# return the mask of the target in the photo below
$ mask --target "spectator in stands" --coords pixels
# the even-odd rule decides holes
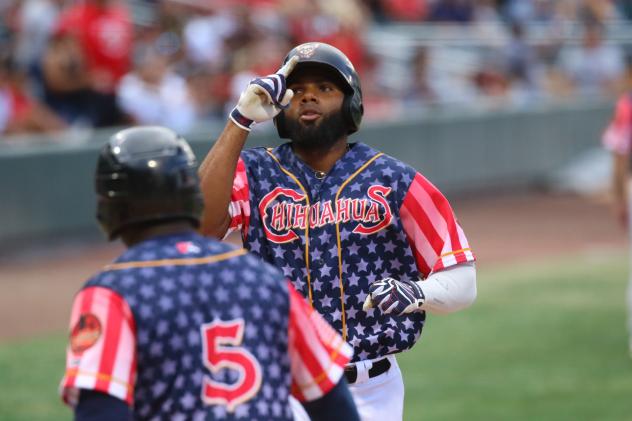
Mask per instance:
[[[41,59],[45,52],[51,35],[55,27],[62,4],[62,0],[24,0],[17,15],[17,20],[18,30],[15,37],[15,58],[17,65],[30,76],[29,86],[39,97],[43,96],[41,78],[42,78],[40,65]]]
[[[614,4],[611,0],[607,1],[599,0],[583,0],[578,9],[576,14],[576,18],[581,21],[585,21],[594,20],[602,24],[605,24],[607,20],[616,18],[618,13]]]
[[[441,0],[434,3],[431,8],[428,19],[431,21],[439,22],[468,23],[472,21],[474,16],[474,6],[472,0]]]
[[[380,9],[385,17],[388,21],[403,22],[421,22],[425,20],[428,14],[428,2],[425,0],[380,0]]]
[[[558,9],[556,6],[556,0],[507,0],[501,8],[501,12],[509,22],[520,22],[524,24],[529,22],[548,23],[555,22],[558,18]]]
[[[363,71],[362,67],[365,60],[365,49],[362,36],[368,25],[368,10],[357,0],[348,0],[344,2],[333,0],[321,0],[315,2],[305,1],[296,3],[289,11],[289,21],[291,44],[298,44],[313,41],[324,42],[334,46],[342,51],[354,65],[357,72],[362,76]]]
[[[224,48],[224,40],[234,31],[235,23],[231,14],[225,9],[216,10],[213,6],[207,3],[207,7],[200,7],[192,17],[184,24],[183,35],[185,45],[186,55],[189,61],[195,64],[204,64],[211,68],[217,68],[221,66],[227,58]]]
[[[632,20],[632,0],[616,0],[615,2],[615,6],[617,9],[619,14],[624,18],[628,20]]]
[[[90,89],[96,93],[92,100],[99,108],[98,121],[94,122],[96,126],[105,126],[120,123],[120,117],[116,103],[116,88],[120,79],[129,71],[133,39],[133,26],[126,3],[122,0],[85,0],[73,4],[62,12],[56,30],[56,34],[70,37],[75,39],[82,53]]]
[[[510,29],[511,37],[509,42],[502,52],[504,62],[503,66],[506,70],[507,75],[511,86],[511,94],[513,98],[513,103],[525,103],[541,96],[539,76],[540,72],[538,59],[533,48],[527,41],[525,37],[525,29],[523,25],[520,21],[515,21],[510,24]]]
[[[410,86],[405,95],[405,100],[408,105],[426,107],[435,104],[438,99],[438,94],[429,77],[429,53],[426,47],[421,47],[416,49],[411,60],[410,67],[411,74],[410,81]]]
[[[490,49],[482,54],[478,68],[471,74],[471,80],[476,89],[482,105],[493,107],[504,106],[511,102],[511,84],[505,64],[500,53]]]
[[[67,123],[75,126],[90,127],[99,126],[99,110],[94,99],[96,93],[92,90],[83,52],[75,38],[62,34],[52,36],[42,58],[41,64],[44,96],[46,104],[52,108]]]
[[[225,118],[224,105],[228,97],[228,81],[226,73],[211,69],[202,65],[189,65],[185,75],[189,92],[195,113],[195,120],[205,122],[214,121],[223,121]]]
[[[187,80],[172,70],[169,55],[163,54],[154,46],[146,46],[136,53],[134,70],[123,77],[118,87],[117,96],[119,106],[129,119],[131,124],[150,125],[162,125],[170,128],[180,133],[185,133],[192,128],[196,117],[196,111],[193,99],[188,89]]]
[[[27,93],[24,84],[24,76],[18,72],[7,52],[5,50],[0,60],[0,134],[37,133],[64,130],[66,126],[63,121],[44,105]]]
[[[570,85],[576,92],[584,94],[592,94],[613,95],[621,90],[625,71],[625,63],[623,51],[619,46],[604,44],[603,35],[604,27],[598,22],[593,20],[585,23],[582,44],[577,47],[568,47],[562,50],[558,65],[563,76]]]
[[[497,8],[495,0],[477,0],[474,5],[473,18],[474,21],[484,23],[501,23],[501,17]]]

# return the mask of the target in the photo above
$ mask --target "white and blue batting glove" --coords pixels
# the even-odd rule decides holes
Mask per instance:
[[[252,79],[248,86],[241,94],[238,103],[229,116],[233,122],[244,130],[250,131],[253,123],[259,123],[272,119],[283,109],[288,107],[294,94],[292,90],[286,88],[286,79],[294,68],[298,60],[298,56],[294,56],[282,67],[275,73],[264,77]]]
[[[365,311],[373,307],[379,308],[381,312],[385,314],[402,315],[420,311],[425,301],[425,296],[419,284],[413,281],[407,280],[398,280],[391,278],[386,278],[373,282],[369,287],[369,292],[364,303],[363,308]]]

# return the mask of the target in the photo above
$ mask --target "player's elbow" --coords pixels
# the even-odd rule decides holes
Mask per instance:
[[[223,239],[227,232],[230,224],[230,217],[227,213],[224,218],[210,217],[206,214],[204,214],[201,219],[200,223],[199,232],[203,235],[207,237],[213,237],[219,239]]]
[[[455,277],[454,282],[457,287],[453,289],[451,312],[459,311],[470,307],[476,299],[477,295],[476,274],[476,270],[474,264],[468,264],[459,269],[458,277]]]
[[[472,293],[467,295],[460,296],[451,300],[438,305],[429,306],[428,311],[436,315],[446,315],[460,311],[465,309],[472,305],[476,298],[476,290]]]
[[[472,305],[477,298],[476,272],[474,264],[469,263],[467,264],[462,264],[432,275],[426,282],[429,300],[427,300],[426,309],[434,314],[443,315],[453,313],[464,309]]]
[[[454,311],[457,311],[465,309],[471,306],[475,302],[477,295],[477,290],[475,278],[474,278],[468,287],[463,290],[462,293],[455,297],[454,307]]]

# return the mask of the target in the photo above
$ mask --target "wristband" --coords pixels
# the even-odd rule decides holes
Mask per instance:
[[[245,130],[250,132],[251,131],[251,127],[254,121],[245,117],[239,112],[237,108],[234,108],[230,114],[230,118],[236,125]]]

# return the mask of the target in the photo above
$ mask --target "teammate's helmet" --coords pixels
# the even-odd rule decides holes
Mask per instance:
[[[115,239],[123,230],[133,226],[154,224],[174,220],[190,220],[197,228],[199,224],[203,203],[198,181],[195,156],[186,140],[167,128],[149,126],[125,129],[113,135],[102,149],[98,159],[95,177],[95,185],[97,196],[97,219],[110,240]]]
[[[308,42],[300,45],[292,49],[286,56],[283,62],[284,65],[292,56],[298,56],[299,60],[293,72],[288,76],[287,84],[291,83],[293,73],[305,66],[321,66],[328,69],[334,77],[340,81],[345,93],[345,98],[342,107],[343,118],[348,127],[348,135],[358,130],[363,114],[362,92],[359,77],[351,62],[344,53],[330,45],[318,42]],[[283,110],[274,120],[280,137],[285,138],[289,137],[284,121],[285,117]]]

